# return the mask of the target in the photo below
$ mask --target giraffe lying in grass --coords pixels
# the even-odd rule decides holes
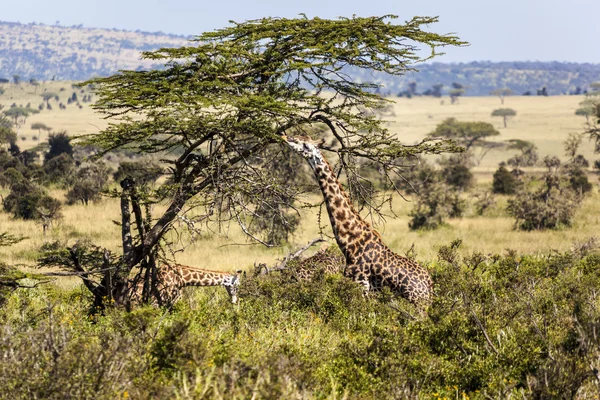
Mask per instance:
[[[177,264],[163,264],[157,268],[156,284],[151,293],[152,305],[172,305],[181,297],[181,288],[192,286],[223,286],[227,291],[233,304],[237,303],[237,293],[240,282],[240,275],[243,271],[239,270],[234,273],[215,271]],[[133,283],[136,286],[132,292],[131,302],[135,304],[141,303],[144,284],[143,280]]]

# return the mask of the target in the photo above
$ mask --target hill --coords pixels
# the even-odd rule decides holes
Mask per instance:
[[[517,96],[529,92],[534,95],[545,87],[548,95],[571,94],[583,94],[587,89],[589,84],[596,81],[600,81],[600,64],[552,62],[519,62],[505,62],[475,61],[467,63],[448,64],[435,62],[417,65],[418,72],[413,72],[401,77],[390,77],[386,75],[364,71],[351,71],[350,74],[366,82],[376,82],[385,86],[386,94],[395,95],[401,92],[409,90],[409,83],[416,82],[416,93],[423,93],[436,84],[444,84],[443,94],[447,93],[454,82],[466,87],[465,95],[476,96],[482,96],[489,95],[492,90],[500,88],[510,88]]]
[[[10,79],[17,74],[23,80],[84,80],[94,76],[107,76],[121,69],[142,69],[151,68],[155,65],[152,61],[140,59],[140,52],[155,50],[162,47],[178,47],[186,44],[190,37],[155,32],[127,31],[112,29],[85,28],[81,26],[67,27],[52,25],[0,22],[0,78]],[[466,87],[465,96],[487,96],[491,90],[508,87],[516,94],[530,93],[535,94],[545,86],[549,95],[572,93],[577,94],[583,93],[591,82],[600,81],[600,64],[586,64],[551,62],[489,62],[485,61],[453,64],[435,62],[417,65],[419,71],[410,73],[402,77],[392,77],[367,71],[347,71],[350,75],[365,82],[376,82],[383,85],[382,90],[388,95],[396,95],[401,92],[407,91],[411,82],[416,82],[415,93],[423,93],[436,84],[445,85],[441,92],[445,95],[455,82]]]
[[[24,79],[51,80],[84,80],[94,76],[106,76],[114,73],[121,69],[151,68],[155,63],[140,59],[140,52],[166,47],[177,47],[186,44],[188,37],[165,34],[161,32],[150,33],[138,31],[134,32],[130,31],[77,27],[50,26],[41,24],[27,24],[0,22],[0,78],[12,78],[15,74]]]

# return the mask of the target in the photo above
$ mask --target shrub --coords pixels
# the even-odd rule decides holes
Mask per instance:
[[[423,188],[419,194],[416,205],[408,215],[412,218],[409,222],[409,228],[414,230],[419,229],[435,229],[442,225],[446,217],[457,218],[462,217],[468,203],[461,198],[459,193],[453,190],[447,185],[440,182]]]
[[[35,289],[14,291],[0,310],[0,383],[3,398],[242,398],[345,398],[352,399],[425,398],[592,398],[599,394],[593,369],[600,355],[600,347],[596,335],[600,312],[597,306],[600,256],[593,248],[543,254],[459,254],[460,240],[441,248],[437,258],[428,263],[437,295],[425,318],[413,318],[415,308],[387,292],[364,297],[358,284],[338,276],[326,276],[310,282],[291,283],[275,272],[265,277],[244,279],[240,288],[240,305],[232,308],[225,291],[209,288],[193,289],[170,311],[145,307],[128,311],[110,308],[103,314],[89,315],[90,296],[80,288],[61,289],[49,284]]]
[[[50,134],[48,140],[49,147],[49,151],[44,156],[46,162],[62,154],[66,154],[73,157],[73,148],[71,144],[71,138],[68,136],[66,131],[61,131],[61,132]]]
[[[520,182],[518,178],[513,174],[507,170],[504,166],[500,166],[493,176],[493,180],[492,189],[493,193],[498,194],[503,194],[510,195],[515,193],[519,186]]]
[[[70,177],[69,182],[70,189],[67,193],[67,204],[73,204],[79,201],[86,206],[91,201],[96,201],[100,199],[101,192],[105,190],[108,182],[109,171],[103,163],[87,163],[81,165],[77,170],[74,175]]]
[[[576,166],[568,169],[569,184],[572,190],[581,195],[588,193],[592,190],[592,185],[589,181],[587,175],[584,170]]]
[[[69,178],[73,173],[75,169],[75,162],[72,156],[66,153],[62,153],[55,157],[45,160],[43,167],[46,175],[49,182],[58,184],[63,186],[66,185]]]
[[[516,219],[515,226],[520,229],[527,230],[548,229],[570,225],[574,214],[580,206],[581,198],[571,187],[568,178],[560,167],[560,161],[555,157],[546,157],[545,162],[548,171],[544,174],[542,184],[539,188],[525,187],[517,192],[513,198],[509,199],[507,209],[508,213]]]
[[[473,182],[473,175],[469,167],[469,157],[465,155],[454,155],[441,161],[442,169],[440,173],[443,180],[449,185],[460,190],[466,190],[472,186]]]

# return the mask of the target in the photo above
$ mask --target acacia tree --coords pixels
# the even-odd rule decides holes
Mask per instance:
[[[508,118],[516,115],[516,111],[512,109],[508,108],[500,108],[492,111],[491,116],[496,116],[503,117],[503,122],[504,128],[507,128],[507,120]]]
[[[491,91],[490,94],[491,94],[499,97],[502,105],[504,104],[505,97],[513,94],[512,90],[508,88],[501,88]]]
[[[501,147],[502,145],[495,142],[491,142],[487,140],[489,137],[496,136],[500,134],[490,123],[477,121],[459,121],[454,118],[447,118],[436,126],[436,129],[426,136],[431,139],[436,138],[442,138],[449,139],[464,147],[467,155],[474,156],[474,149],[479,147],[480,153],[476,160],[480,162],[485,155],[492,149]]]
[[[216,31],[201,34],[187,46],[144,53],[145,58],[165,62],[164,69],[147,71],[124,71],[111,77],[94,79],[85,83],[94,85],[98,100],[93,108],[113,120],[110,126],[98,134],[87,138],[86,143],[101,147],[100,155],[121,148],[140,153],[159,153],[170,166],[165,183],[154,191],[156,202],[160,199],[169,203],[165,212],[150,224],[135,211],[139,206],[134,185],[129,181],[122,182],[122,214],[123,256],[114,274],[103,279],[109,279],[116,295],[110,294],[117,304],[123,300],[119,292],[133,268],[139,265],[152,265],[151,257],[161,239],[177,217],[187,213],[185,220],[197,229],[204,223],[237,223],[254,240],[268,244],[250,230],[249,225],[255,211],[267,206],[292,209],[303,188],[293,183],[288,185],[278,172],[270,168],[273,158],[286,159],[282,136],[324,131],[329,144],[320,147],[332,152],[351,183],[355,177],[357,162],[366,159],[381,165],[386,174],[400,171],[402,158],[424,153],[437,153],[459,150],[450,140],[428,140],[405,147],[374,113],[363,113],[364,109],[376,110],[386,105],[386,101],[376,92],[377,84],[355,82],[347,72],[350,66],[399,76],[414,69],[414,64],[436,56],[439,46],[464,45],[456,36],[436,34],[422,30],[422,26],[437,22],[437,18],[416,17],[402,25],[392,24],[396,16],[357,17],[332,20],[305,17],[294,19],[267,18],[239,23]],[[131,237],[129,221],[131,203],[138,228],[136,240]],[[419,56],[418,44],[431,48],[431,54],[425,58]]]

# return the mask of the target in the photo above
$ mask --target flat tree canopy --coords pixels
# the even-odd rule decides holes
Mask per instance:
[[[356,17],[333,20],[302,17],[294,19],[268,18],[232,24],[228,27],[199,35],[187,46],[144,53],[144,58],[163,61],[165,68],[148,71],[124,71],[111,77],[94,79],[84,84],[94,84],[98,100],[94,108],[111,120],[110,126],[98,134],[88,137],[86,142],[101,147],[103,153],[120,148],[140,153],[159,153],[170,166],[166,183],[156,191],[171,203],[167,211],[155,221],[143,238],[134,248],[130,262],[134,265],[154,246],[177,215],[194,206],[200,206],[194,221],[235,221],[248,233],[247,224],[258,207],[292,206],[302,189],[290,177],[278,172],[277,162],[289,162],[291,155],[282,143],[281,135],[312,135],[313,139],[327,138],[329,144],[321,147],[333,152],[349,179],[359,159],[366,159],[385,167],[389,171],[400,168],[398,159],[422,153],[436,153],[458,150],[449,140],[430,140],[408,146],[402,144],[395,132],[389,132],[376,113],[363,111],[381,108],[387,103],[376,91],[378,85],[352,80],[349,68],[360,68],[399,76],[414,69],[414,64],[436,56],[440,47],[465,45],[456,36],[436,34],[423,30],[423,26],[437,22],[437,18],[416,17],[402,25],[393,24],[395,16],[388,15],[380,17]],[[418,46],[425,46],[431,51],[423,57]]]
[[[448,118],[437,125],[435,130],[429,133],[427,137],[434,138],[444,138],[453,140],[460,145],[465,147],[467,151],[474,147],[487,145],[486,139],[490,137],[499,135],[499,132],[490,123],[477,121],[459,121],[454,118]]]

